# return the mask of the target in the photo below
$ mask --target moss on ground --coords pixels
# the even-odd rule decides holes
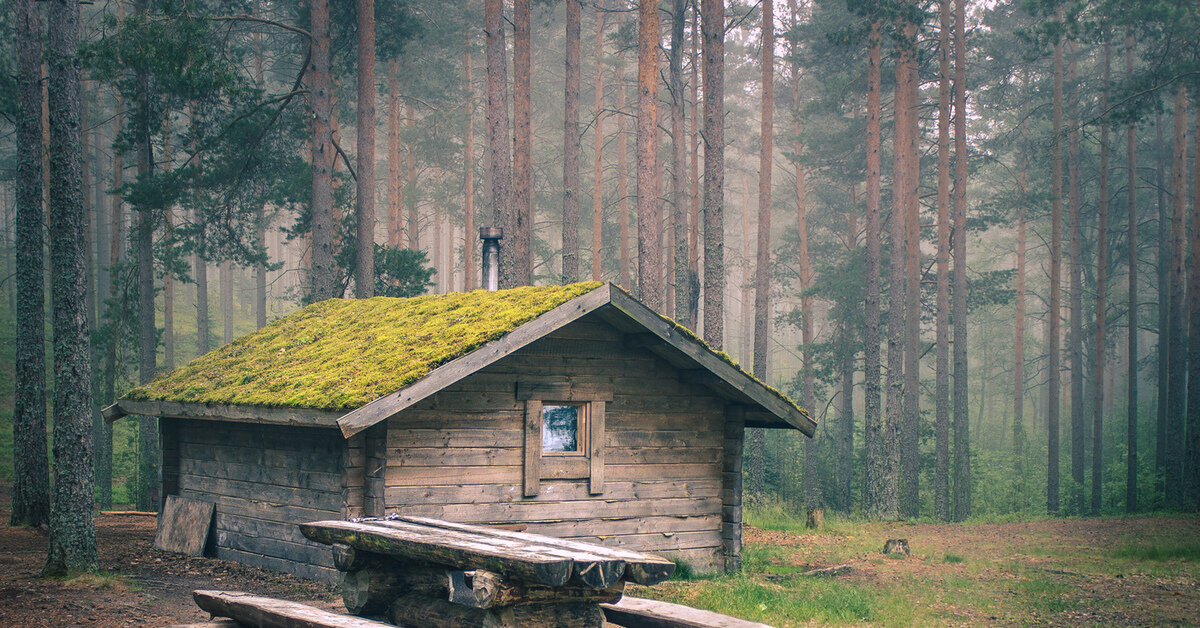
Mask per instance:
[[[203,356],[125,395],[127,399],[295,407],[341,411],[354,409],[415,382],[439,366],[499,338],[556,307],[603,285],[597,281],[560,286],[524,287],[494,292],[479,291],[407,298],[332,299],[316,303]]]

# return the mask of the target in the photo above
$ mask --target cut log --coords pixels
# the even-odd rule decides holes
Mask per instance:
[[[910,554],[909,544],[907,539],[891,539],[887,540],[883,549],[884,555],[899,554],[906,556]]]
[[[768,580],[790,580],[797,577],[829,576],[830,577],[847,573],[852,570],[851,564],[842,564],[829,567],[813,569],[806,571],[797,573],[777,574],[769,574],[766,576]]]
[[[388,628],[389,624],[334,613],[296,602],[257,596],[242,592],[199,590],[193,592],[193,597],[198,606],[215,617],[228,617],[250,628]]]
[[[501,538],[539,544],[602,557],[607,559],[624,561],[624,578],[639,584],[650,585],[659,583],[669,578],[675,570],[675,563],[655,555],[554,538],[545,536],[490,527],[456,523],[422,517],[401,517],[401,521]],[[602,582],[610,577],[604,573]],[[601,585],[605,588],[613,583]],[[606,564],[605,569],[612,569]]]
[[[341,587],[343,602],[348,612],[355,615],[374,616],[386,613],[391,602],[398,597],[408,594],[418,594],[433,598],[449,599],[451,570],[437,567],[396,563],[388,566],[375,566],[344,573]]]
[[[824,528],[824,513],[823,509],[809,509],[806,514],[806,528],[819,530]]]
[[[626,596],[616,604],[601,604],[606,620],[626,628],[772,628],[768,625],[748,621],[713,612],[660,601]]]
[[[360,570],[379,563],[382,559],[381,555],[375,554],[357,549],[352,546],[341,543],[333,543],[332,548],[334,565],[337,570],[345,572]]]
[[[419,626],[423,628],[511,628],[539,626],[552,626],[558,628],[603,628],[605,621],[604,614],[597,603],[574,603],[527,605],[488,609],[473,608],[441,600],[432,600],[423,596],[407,595],[394,601],[391,608],[391,619],[398,626]]]
[[[624,582],[619,582],[608,588],[599,589],[588,586],[568,585],[561,587],[550,587],[506,581],[501,575],[484,570],[451,572],[449,600],[454,603],[482,609],[533,604],[551,604],[571,602],[616,602],[623,596]]]
[[[342,543],[360,550],[397,557],[407,560],[434,563],[462,569],[484,568],[513,578],[551,586],[560,586],[566,583],[572,575],[572,561],[568,558],[547,555],[538,551],[508,547],[490,543],[478,536],[450,530],[439,530],[423,526],[381,525],[376,522],[322,521],[300,525],[301,532],[310,540],[324,544]]]

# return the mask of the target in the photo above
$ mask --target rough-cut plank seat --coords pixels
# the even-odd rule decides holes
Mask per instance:
[[[661,601],[625,596],[619,602],[608,604],[601,604],[606,620],[626,628],[772,628],[768,625],[744,620],[713,612]]]
[[[617,573],[615,578],[605,578],[599,588],[610,586],[622,577],[637,584],[652,585],[663,581],[671,576],[675,568],[675,563],[658,556],[538,535],[473,525],[456,523],[421,517],[400,517],[400,520],[430,526],[475,533],[492,537],[545,545],[571,552],[575,555],[581,553],[598,555],[602,557],[622,562],[624,566],[623,573]],[[580,564],[576,558],[577,573]]]
[[[406,528],[400,525],[384,526],[379,522],[322,521],[299,525],[305,537],[315,542],[328,544],[341,543],[366,551],[417,561],[430,562],[463,569],[484,568],[523,580],[551,586],[561,586],[569,580],[572,574],[572,560],[566,557],[544,554],[534,550],[510,547],[495,543],[477,535],[414,525]]]
[[[203,590],[193,591],[193,598],[201,609],[217,617],[229,617],[246,626],[258,628],[386,628],[392,625],[357,617],[337,614],[300,603],[258,596],[242,592]]]

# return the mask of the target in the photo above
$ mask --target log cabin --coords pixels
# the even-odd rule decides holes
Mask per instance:
[[[131,391],[104,411],[109,421],[133,414],[160,418],[160,494],[213,502],[216,511],[208,543],[208,554],[330,582],[336,578],[328,548],[303,538],[298,522],[401,514],[488,525],[660,554],[702,573],[741,568],[743,433],[749,427],[795,429],[811,437],[816,426],[808,414],[780,392],[759,381],[683,327],[649,309],[616,285],[592,283],[397,298],[333,299],[310,305]]]

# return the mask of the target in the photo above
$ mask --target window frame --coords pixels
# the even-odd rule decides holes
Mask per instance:
[[[546,400],[540,402],[542,418],[541,424],[542,444],[541,456],[559,458],[559,457],[572,458],[588,457],[590,450],[590,423],[589,419],[591,406],[590,402]],[[577,408],[576,427],[576,450],[548,451],[544,447],[545,429],[546,431],[545,416],[547,406],[567,406]]]

